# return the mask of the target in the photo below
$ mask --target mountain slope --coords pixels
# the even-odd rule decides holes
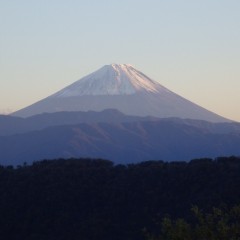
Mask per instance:
[[[207,157],[214,157],[226,155],[240,155],[240,131],[228,132],[222,132],[209,127],[209,123],[201,122],[192,120],[188,121],[177,119],[167,119],[158,121],[150,121],[119,123],[84,123],[76,125],[51,127],[41,130],[16,135],[0,137],[0,164],[8,165],[11,164],[15,165],[43,159],[78,157],[84,157],[103,158],[112,160],[116,163],[128,163],[139,162],[145,160],[166,160],[170,161],[177,160],[189,160],[194,158]]]
[[[12,116],[0,115],[0,136],[11,135],[19,133],[23,133],[42,129],[53,126],[72,125],[82,123],[94,123],[103,122],[118,123],[123,122],[144,121],[153,120],[158,118],[148,117],[128,116],[116,110],[112,109],[107,109],[101,112],[90,111],[86,112],[62,112],[46,113],[40,114],[25,118],[18,117]]]
[[[137,70],[128,64],[112,64],[110,65],[106,65],[100,69],[85,77],[79,80],[67,87],[53,95],[50,97],[69,97],[89,95],[129,95],[134,94],[139,92],[143,92],[158,93],[162,91],[168,91],[167,89],[158,83],[152,80],[141,72]]]
[[[169,90],[157,82],[152,80],[144,74],[134,68],[130,65],[124,64],[107,65],[67,87],[52,95],[30,106],[13,113],[14,116],[26,117],[46,112],[73,111],[101,111],[107,109],[116,109],[123,113],[128,115],[145,116],[153,116],[162,118],[173,117],[199,119],[214,122],[226,122],[228,120],[197,105],[189,101]]]
[[[15,134],[24,133],[37,130],[41,130],[48,127],[57,126],[70,125],[74,125],[82,123],[98,123],[102,122],[109,123],[118,123],[150,121],[160,121],[183,122],[188,125],[193,126],[205,129],[206,127],[208,131],[214,133],[225,133],[240,132],[240,124],[236,122],[230,122],[216,123],[208,122],[201,120],[193,120],[189,119],[181,120],[177,118],[172,118],[162,119],[154,117],[149,117],[129,116],[122,113],[117,110],[113,109],[107,109],[100,112],[93,111],[83,112],[62,112],[46,113],[40,114],[25,118],[18,117],[12,116],[0,115],[0,136],[14,135]]]

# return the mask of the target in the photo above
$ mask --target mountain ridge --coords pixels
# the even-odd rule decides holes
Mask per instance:
[[[125,164],[150,160],[159,160],[172,161],[189,160],[195,158],[240,155],[240,124],[236,123],[212,123],[199,120],[170,118],[172,119],[166,119],[139,121],[137,117],[134,121],[123,122],[119,121],[113,122],[83,122],[76,124],[49,126],[42,129],[30,131],[24,133],[5,136],[0,136],[0,165],[17,165],[25,162],[30,163],[34,161],[45,159],[80,157],[101,158],[109,159],[117,163]]]
[[[43,113],[24,118],[23,117],[19,117],[7,115],[0,115],[0,136],[4,136],[24,133],[37,130],[41,130],[48,127],[57,126],[71,125],[83,123],[98,123],[100,122],[113,123],[152,121],[169,121],[177,123],[181,122],[188,125],[195,126],[201,128],[201,126],[210,130],[214,132],[225,133],[240,131],[240,123],[236,122],[230,122],[216,123],[208,122],[204,120],[192,119],[183,119],[174,117],[168,118],[161,118],[149,116],[143,117],[141,116],[127,115],[115,109],[106,109],[100,112],[94,111],[87,111],[69,112],[71,111],[48,113]]]
[[[65,112],[45,113],[39,114],[25,118],[5,115],[0,115],[0,136],[3,136],[16,134],[23,133],[31,131],[45,129],[43,128],[54,126],[72,125],[82,123],[112,122],[113,123],[123,122],[140,121],[158,120],[158,118],[147,116],[148,117],[130,116],[126,115],[115,109],[106,109],[100,112],[93,111],[79,112],[71,112],[69,111]]]

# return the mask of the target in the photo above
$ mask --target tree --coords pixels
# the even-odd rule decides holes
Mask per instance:
[[[160,235],[156,236],[153,234],[146,234],[148,240],[240,240],[240,205],[233,207],[229,209],[212,208],[212,211],[209,213],[204,213],[196,206],[191,209],[193,213],[196,221],[193,223],[189,223],[183,219],[172,220],[169,216],[162,219],[161,226],[161,231]]]

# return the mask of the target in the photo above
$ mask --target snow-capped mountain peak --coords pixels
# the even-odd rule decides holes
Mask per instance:
[[[146,116],[151,116],[163,118],[173,117],[205,120],[215,122],[224,122],[228,120],[197,105],[169,90],[157,82],[152,80],[129,64],[113,64],[106,65],[54,94],[42,100],[16,112],[12,115],[27,117],[46,112],[73,111],[102,111],[106,109],[115,109],[127,115]]]
[[[156,93],[162,90],[168,90],[162,86],[158,83],[152,80],[129,64],[112,64],[110,65],[106,65],[91,74],[88,75],[77,81],[71,85],[65,88],[50,97],[68,97],[90,95],[127,95],[134,94],[138,92],[149,92]]]

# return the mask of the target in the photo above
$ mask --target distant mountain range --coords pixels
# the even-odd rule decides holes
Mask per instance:
[[[113,109],[107,109],[101,112],[90,111],[86,112],[64,112],[46,113],[40,114],[25,118],[12,116],[8,115],[0,115],[0,136],[17,134],[18,133],[23,133],[36,130],[41,130],[48,127],[55,126],[68,125],[72,125],[82,123],[95,123],[102,122],[113,123],[128,122],[139,121],[158,120],[158,118],[149,116],[145,117],[129,116],[122,113],[117,110]]]
[[[100,158],[110,159],[116,163],[132,163],[147,160],[165,160],[169,161],[188,160],[195,158],[212,157],[234,155],[240,155],[240,124],[232,122],[193,103],[174,93],[131,66],[126,64],[107,65],[54,94],[30,106],[16,112],[9,116],[0,116],[0,164],[9,165],[16,165],[44,159],[79,157]]]
[[[180,160],[189,160],[195,158],[224,156],[231,155],[240,155],[240,123],[213,123],[199,120],[172,118],[161,119],[127,116],[115,110],[107,110],[102,112],[66,112],[36,115],[25,119],[11,116],[4,116],[0,117],[1,134],[0,139],[0,163],[6,165],[10,164],[15,165],[25,162],[30,163],[37,160],[46,159],[79,157],[102,158],[113,160],[116,163],[129,163],[138,162],[146,160],[165,160],[169,161]]]

